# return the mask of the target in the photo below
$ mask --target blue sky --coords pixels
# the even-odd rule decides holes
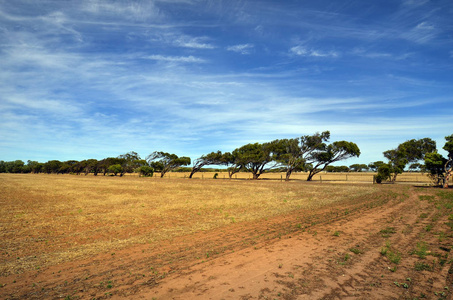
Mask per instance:
[[[312,1],[247,1],[151,0],[147,1],[55,0],[0,0],[0,160],[67,160],[100,159],[136,150],[143,158],[154,151],[164,151],[195,158],[212,151],[230,151],[250,142],[264,142],[279,138],[289,138],[330,130],[332,140],[347,140],[357,143],[362,153],[361,158],[349,160],[341,164],[366,163],[384,159],[382,153],[409,139],[430,137],[437,141],[439,150],[443,145],[445,136],[453,133],[453,4],[452,0]]]

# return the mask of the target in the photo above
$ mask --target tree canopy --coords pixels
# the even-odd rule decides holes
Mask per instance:
[[[378,169],[378,176],[380,180],[385,180],[388,178],[393,183],[396,181],[397,175],[402,173],[408,163],[413,162],[424,160],[426,153],[430,153],[436,151],[436,142],[429,138],[418,139],[420,140],[412,139],[400,144],[396,149],[388,150],[383,153],[384,157],[388,159],[386,166],[381,165]],[[388,177],[386,174],[388,173],[387,170],[391,173]]]
[[[435,149],[431,152],[426,154],[424,159],[425,165],[426,170],[430,172],[431,179],[432,177],[438,185],[443,185],[444,188],[448,188],[448,181],[451,176],[453,168],[453,134],[445,137],[446,142],[443,148],[447,153],[447,158],[444,158],[441,154],[437,153],[437,150]]]

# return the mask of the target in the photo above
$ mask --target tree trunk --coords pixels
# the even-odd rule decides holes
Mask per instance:
[[[198,170],[195,170],[193,168],[189,176],[189,178],[190,180],[193,176]]]
[[[286,175],[285,181],[289,181],[290,179],[291,173],[292,175],[292,170],[287,170]]]
[[[451,174],[453,170],[453,163],[452,159],[449,159],[446,163],[444,167],[446,174],[444,183],[443,188],[447,188],[449,187],[448,182],[451,176]],[[447,166],[450,164],[452,164],[448,170]]]

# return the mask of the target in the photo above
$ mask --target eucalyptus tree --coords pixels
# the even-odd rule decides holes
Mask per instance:
[[[308,168],[309,173],[306,181],[311,181],[315,175],[326,169],[326,167],[333,163],[353,157],[359,157],[361,153],[359,147],[355,143],[346,141],[337,141],[327,145],[323,146],[309,154],[307,159],[311,162],[310,166]]]
[[[141,159],[140,155],[136,152],[132,151],[129,152],[118,156],[119,161],[122,168],[122,172],[121,172],[120,176],[122,176],[126,173],[133,173],[134,171],[142,166],[149,166],[146,160]]]
[[[396,181],[397,175],[402,173],[408,163],[414,163],[418,161],[424,160],[426,154],[431,153],[436,151],[436,142],[429,138],[418,139],[420,140],[412,139],[400,144],[397,148],[385,151],[383,154],[388,159],[388,163],[385,165],[381,165],[378,169],[378,178],[384,180],[388,177],[393,184]],[[387,170],[390,172],[390,176],[386,176]]]
[[[243,167],[237,155],[239,153],[225,152],[222,156],[221,160],[223,164],[223,165],[227,166],[228,173],[230,180],[234,174],[240,172],[243,168]]]
[[[179,157],[175,154],[166,153],[166,152],[155,151],[149,155],[146,159],[148,163],[155,171],[160,172],[162,178],[168,172],[173,170],[179,167],[184,166],[190,165],[191,161],[190,157]]]
[[[446,142],[443,148],[447,153],[447,158],[445,158],[435,150],[435,151],[426,154],[424,159],[425,165],[426,170],[430,172],[430,177],[436,180],[438,185],[443,185],[444,188],[448,188],[448,182],[452,174],[453,170],[453,134],[445,137]]]
[[[279,153],[276,157],[276,160],[282,165],[286,167],[286,175],[285,180],[288,181],[293,172],[302,171],[309,169],[314,161],[313,158],[313,154],[317,151],[323,150],[326,146],[325,142],[329,140],[330,136],[330,131],[325,131],[321,133],[316,133],[313,135],[305,135],[299,138],[278,140],[280,141],[276,143],[279,148]]]
[[[234,158],[235,169],[238,170],[242,169],[253,174],[253,179],[257,179],[264,173],[270,170],[275,167],[279,164],[277,160],[280,150],[279,139],[271,142],[265,143],[250,143],[236,149],[231,153]]]
[[[200,158],[196,159],[192,168],[189,178],[192,178],[195,173],[201,170],[204,166],[211,165],[225,165],[226,163],[224,159],[223,161],[223,155],[221,151],[216,151],[218,152],[212,152],[208,154],[204,155],[203,154]]]

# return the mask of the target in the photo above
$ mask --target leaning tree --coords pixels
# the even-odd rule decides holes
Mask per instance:
[[[224,160],[222,159],[223,155],[221,151],[216,151],[218,152],[212,152],[208,154],[204,155],[203,154],[200,158],[196,159],[192,168],[189,178],[192,178],[195,173],[201,170],[204,166],[211,165],[224,165],[226,164]]]
[[[191,161],[190,157],[178,157],[177,155],[159,151],[156,151],[147,156],[146,160],[151,167],[156,171],[160,172],[162,178],[168,172],[173,170],[179,167],[184,166],[190,165]]]
[[[316,133],[313,135],[305,135],[300,138],[277,140],[276,144],[279,148],[278,155],[276,155],[276,160],[282,165],[286,167],[286,175],[285,179],[287,182],[293,172],[302,171],[310,168],[312,162],[313,155],[315,152],[324,150],[326,146],[325,142],[329,141],[330,135],[330,131],[325,131],[321,133]]]
[[[336,141],[311,153],[307,158],[310,163],[308,168],[309,174],[306,181],[311,181],[314,175],[315,175],[326,169],[326,167],[333,163],[353,157],[360,157],[360,149],[355,143],[346,141]]]

